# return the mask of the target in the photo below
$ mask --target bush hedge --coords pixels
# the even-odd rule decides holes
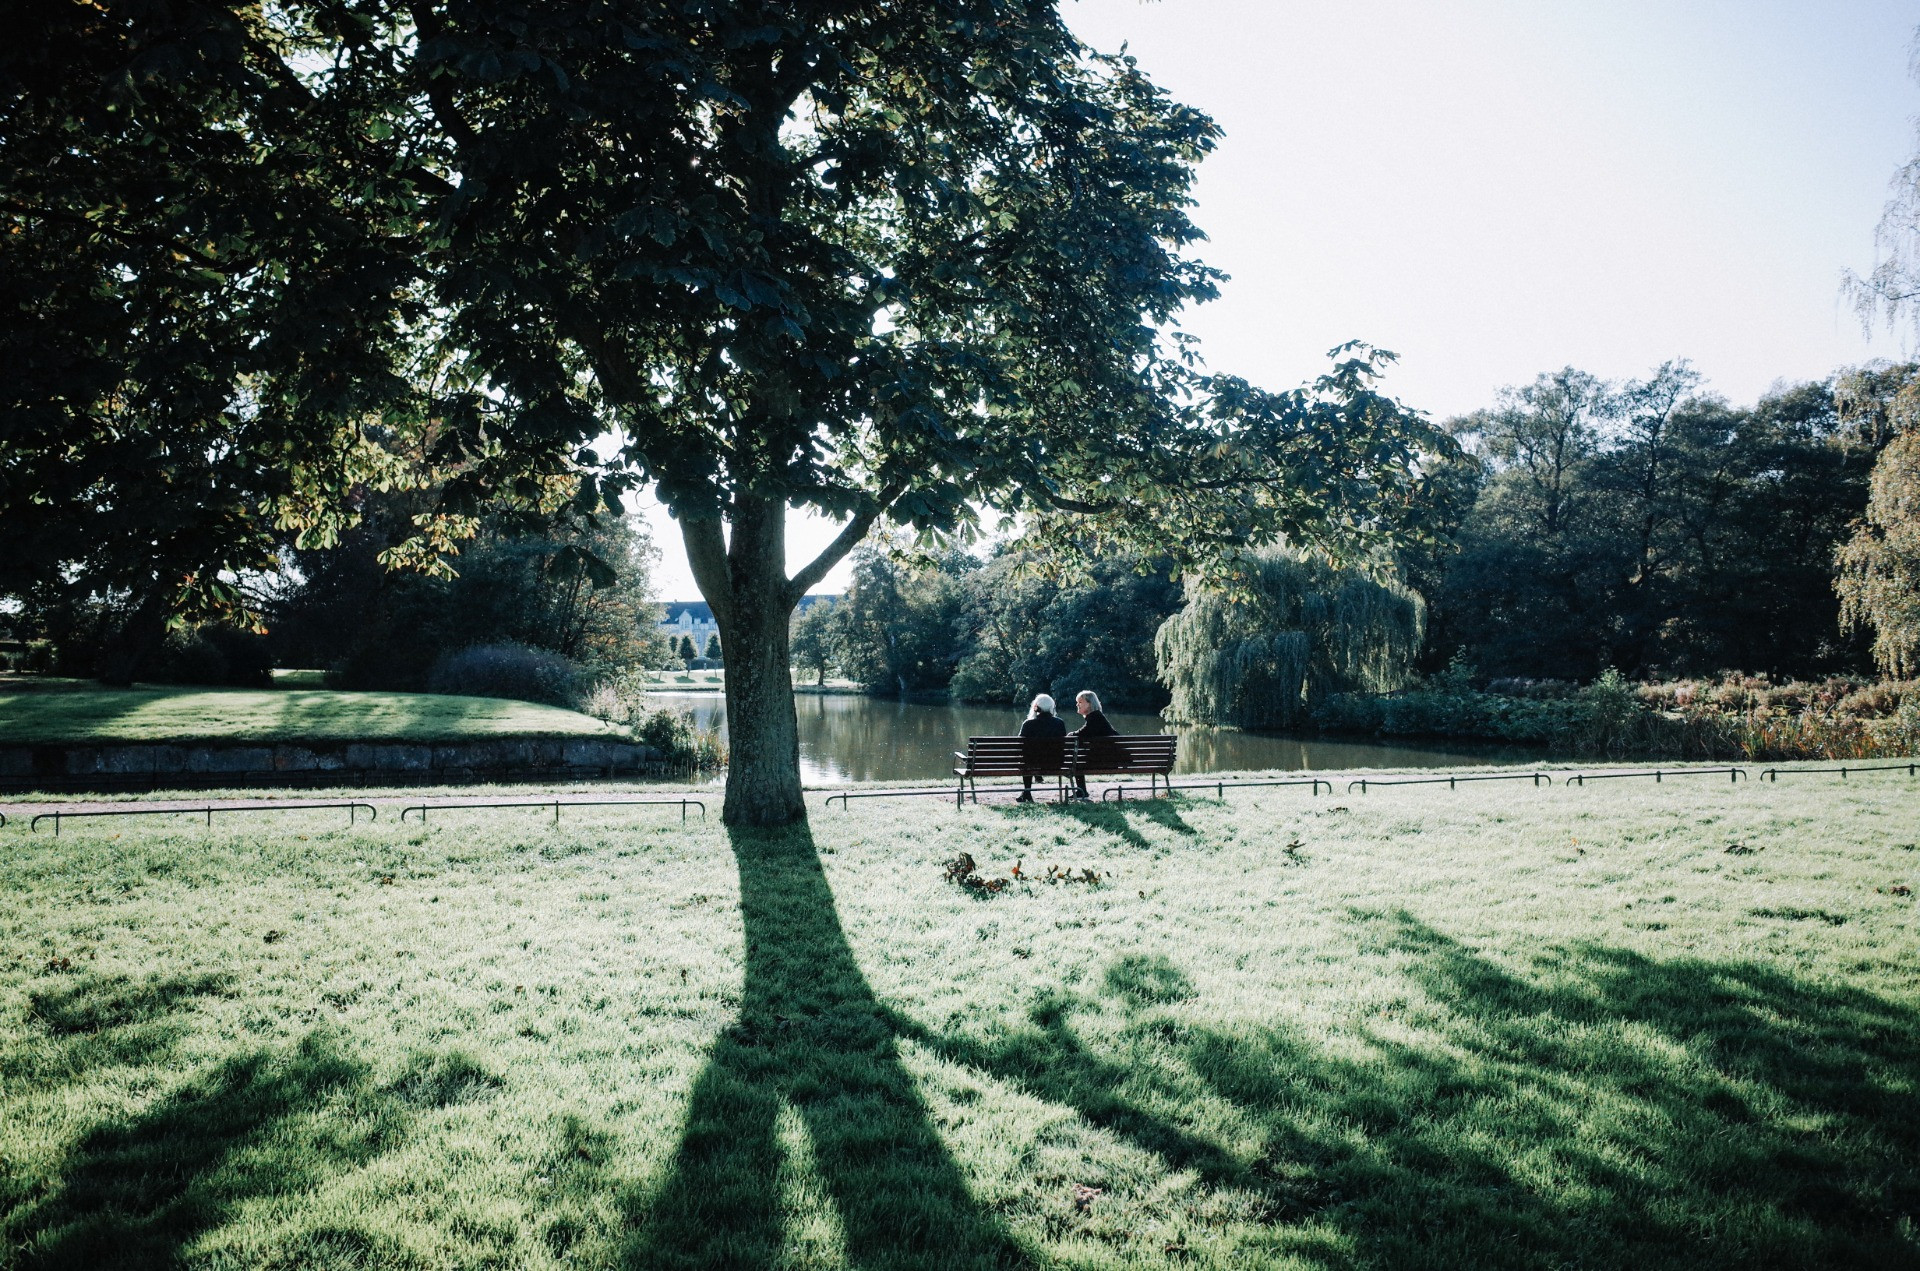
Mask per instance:
[[[503,643],[469,647],[441,655],[435,662],[428,676],[429,693],[507,698],[572,708],[579,691],[580,672],[573,662],[558,653],[517,644]]]
[[[1751,676],[1637,686],[1610,670],[1589,686],[1568,691],[1500,692],[1473,688],[1458,666],[1409,691],[1390,695],[1341,694],[1331,698],[1314,715],[1322,731],[1379,736],[1471,739],[1537,745],[1568,756],[1752,760],[1847,759],[1920,754],[1920,681],[1873,684],[1852,680],[1775,684]]]

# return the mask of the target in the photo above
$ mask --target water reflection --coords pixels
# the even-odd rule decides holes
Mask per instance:
[[[951,775],[954,754],[971,735],[1006,735],[1016,732],[1024,713],[1013,710],[953,704],[915,703],[850,695],[801,695],[796,699],[802,778],[808,784],[939,779]],[[1174,730],[1181,738],[1176,772],[1191,773],[1258,769],[1342,771],[1363,768],[1461,766],[1530,757],[1528,751],[1339,741],[1195,727]],[[719,693],[650,694],[657,706],[691,711],[698,726],[725,731],[724,702]],[[1113,724],[1125,733],[1165,732],[1158,715],[1109,712]]]

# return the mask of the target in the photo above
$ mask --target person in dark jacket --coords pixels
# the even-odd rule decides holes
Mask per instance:
[[[1098,739],[1119,735],[1104,714],[1097,694],[1090,690],[1083,690],[1076,695],[1076,710],[1085,723],[1073,733],[1080,743],[1082,758],[1086,757],[1091,749],[1089,744]],[[1090,799],[1084,774],[1076,772],[1074,777],[1076,788],[1073,798],[1078,799]]]
[[[1066,724],[1055,715],[1055,701],[1049,694],[1041,693],[1033,699],[1027,719],[1023,722],[1018,735],[1024,739],[1064,739],[1067,734]],[[1023,774],[1023,792],[1015,801],[1032,803],[1032,775]]]

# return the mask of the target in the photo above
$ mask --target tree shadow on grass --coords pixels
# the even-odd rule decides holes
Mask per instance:
[[[1592,944],[1551,950],[1520,975],[1404,914],[1359,916],[1375,949],[1405,959],[1405,975],[1428,994],[1419,1020],[1383,1017],[1336,1051],[1280,1026],[1204,1027],[1166,1004],[1186,996],[1185,978],[1165,960],[1122,959],[1107,972],[1106,991],[1121,1000],[1121,1026],[1100,1001],[1052,987],[1039,991],[1023,1025],[982,1037],[938,1034],[900,1019],[895,1026],[940,1055],[1079,1111],[1088,1121],[1214,1189],[1253,1196],[1260,1225],[1337,1233],[1339,1241],[1293,1254],[1326,1265],[1407,1268],[1572,1265],[1603,1267],[1920,1266],[1920,1123],[1911,1113],[1911,1091],[1920,1071],[1920,1014],[1862,991],[1808,984],[1756,963],[1661,960]]]
[[[743,994],[737,1021],[720,1036],[693,1088],[680,1144],[661,1184],[637,1208],[625,1264],[634,1268],[772,1266],[787,1245],[781,1179],[797,1168],[782,1146],[777,1123],[784,1107],[794,1109],[809,1136],[813,1169],[837,1220],[851,1265],[876,1268],[986,1268],[1027,1266],[1027,1257],[975,1202],[899,1057],[895,1030],[853,958],[809,832],[803,826],[781,831],[729,830],[739,870],[746,954]]]
[[[500,1080],[461,1052],[414,1054],[393,1083],[376,1087],[370,1068],[318,1031],[288,1049],[257,1049],[202,1071],[134,1117],[108,1119],[81,1137],[44,1178],[7,1174],[0,1190],[0,1235],[20,1268],[157,1268],[177,1266],[190,1246],[229,1222],[253,1199],[302,1193],[397,1146],[414,1112],[482,1097],[500,1086]],[[29,1020],[45,1034],[38,1046],[9,1051],[0,1075],[22,1075],[23,1083],[78,1082],[102,1066],[152,1067],[168,1061],[187,1026],[180,1013],[197,998],[226,989],[221,976],[150,978],[104,977],[33,995]],[[400,1256],[391,1236],[369,1226],[295,1224],[261,1255],[280,1266],[388,1265]]]
[[[30,996],[30,1016],[56,1035],[97,1034],[151,1021],[205,996],[223,992],[230,977],[216,973],[189,976],[155,977],[137,981],[125,975],[85,978],[61,988],[39,991]]]
[[[1193,837],[1198,833],[1181,815],[1180,806],[1173,795],[1108,804],[1085,802],[1069,805],[1068,814],[1084,822],[1145,845],[1146,841],[1130,823],[1133,818],[1144,819],[1183,836]]]
[[[188,1244],[227,1221],[250,1198],[300,1192],[341,1170],[366,1163],[398,1141],[401,1106],[374,1087],[365,1064],[342,1054],[327,1036],[315,1033],[284,1054],[259,1051],[226,1061],[179,1088],[130,1122],[108,1123],[84,1136],[71,1152],[56,1188],[26,1212],[10,1216],[9,1233],[26,1268],[153,1268],[174,1266]],[[336,1246],[352,1233],[308,1233]],[[363,1232],[372,1252],[379,1237]]]
[[[89,976],[29,994],[26,1016],[27,1028],[0,1045],[0,1080],[23,1089],[73,1083],[99,1067],[155,1065],[169,1055],[186,1028],[180,1014],[201,997],[227,992],[228,979],[221,974],[133,979],[124,975]]]

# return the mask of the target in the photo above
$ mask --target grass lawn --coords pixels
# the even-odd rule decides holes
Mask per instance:
[[[145,686],[111,690],[86,681],[37,681],[12,678],[0,684],[0,744],[135,742],[203,740],[261,741],[416,741],[469,740],[500,736],[599,736],[615,730],[597,719],[560,708],[502,699],[422,694],[289,689],[246,690]]]
[[[696,671],[656,671],[647,673],[646,680],[649,685],[667,691],[685,691],[697,689],[724,690],[725,678],[723,670],[700,670]]]
[[[327,813],[69,826],[61,838],[0,830],[0,1216],[8,1265],[43,1267],[1522,1268],[1894,1267],[1920,1265],[1920,948],[1910,887],[1920,884],[1920,789],[1902,774],[1867,778],[1389,790],[1314,799],[1298,789],[1077,809],[871,803],[814,815],[812,831],[762,837],[655,813],[471,813],[347,828]],[[961,850],[989,876],[1091,871],[1099,882],[1019,882],[985,895],[943,881],[941,863]]]

